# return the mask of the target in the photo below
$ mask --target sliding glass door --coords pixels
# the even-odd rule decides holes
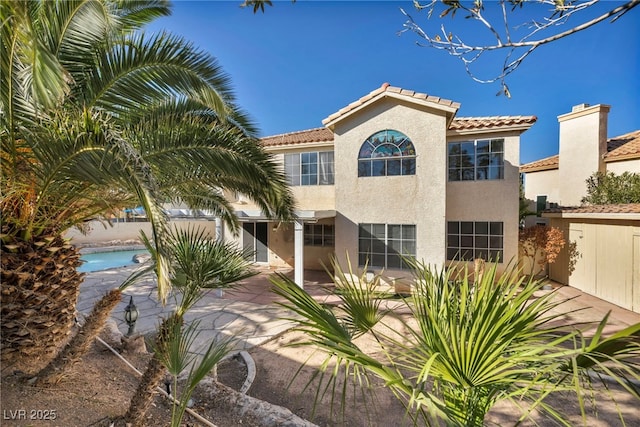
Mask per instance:
[[[268,263],[268,245],[267,241],[268,231],[268,223],[264,222],[245,222],[243,225],[242,241],[244,249],[251,252],[249,259],[255,262],[264,263]]]

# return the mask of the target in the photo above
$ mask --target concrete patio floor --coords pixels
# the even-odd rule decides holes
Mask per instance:
[[[292,327],[294,322],[285,319],[294,315],[291,312],[277,305],[276,301],[285,301],[273,292],[269,277],[277,272],[265,268],[258,275],[240,282],[236,288],[229,290],[206,290],[203,298],[188,312],[186,321],[198,320],[200,333],[194,351],[198,353],[202,352],[211,340],[221,335],[234,337],[237,341],[234,347],[238,350],[245,350],[259,344]],[[171,296],[163,307],[158,298],[155,280],[152,275],[129,287],[124,291],[122,300],[113,311],[111,317],[116,323],[123,334],[127,333],[128,327],[124,319],[125,310],[131,296],[140,314],[135,326],[135,333],[142,334],[153,333],[164,316],[174,310],[175,303]],[[95,302],[108,291],[118,287],[139,266],[131,266],[88,273],[80,289],[77,310],[84,315],[89,314]],[[329,302],[338,298],[327,294],[325,287],[331,285],[330,277],[323,271],[306,271],[305,276],[305,290],[320,302]],[[283,271],[289,277],[293,277],[293,271]]]
[[[294,322],[285,319],[292,316],[291,312],[276,304],[281,298],[272,292],[269,278],[276,271],[264,269],[256,276],[241,282],[236,289],[223,291],[209,290],[187,315],[187,321],[198,320],[200,333],[194,352],[201,353],[208,343],[221,335],[236,337],[236,350],[245,350],[264,342],[292,327]],[[610,311],[609,323],[604,333],[610,334],[640,321],[640,314],[626,310],[570,287],[555,285],[557,298],[569,300],[555,310],[562,314],[557,323],[598,322]],[[126,333],[128,328],[124,320],[124,311],[131,295],[139,312],[139,318],[136,324],[136,333],[147,334],[155,331],[162,317],[172,311],[176,304],[170,299],[164,307],[159,303],[154,278],[150,277],[125,290],[123,299],[111,314],[121,332]],[[95,302],[109,290],[117,287],[138,267],[134,266],[88,273],[81,287],[77,310],[85,315],[90,312]],[[318,301],[329,303],[339,301],[338,297],[327,293],[326,288],[332,285],[330,278],[324,271],[306,270],[304,289]],[[293,279],[293,270],[280,272]],[[398,304],[392,299],[388,304]],[[589,330],[596,330],[594,325]]]

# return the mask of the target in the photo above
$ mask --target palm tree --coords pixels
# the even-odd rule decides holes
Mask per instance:
[[[204,230],[192,229],[183,230],[175,229],[167,240],[171,262],[175,272],[172,278],[172,291],[176,304],[176,309],[161,322],[155,341],[153,357],[149,362],[124,418],[127,425],[139,426],[143,425],[144,417],[153,400],[154,392],[168,368],[175,379],[186,366],[190,358],[188,345],[192,340],[194,328],[184,327],[185,315],[203,296],[207,290],[232,287],[239,281],[256,274],[247,258],[247,251],[239,250],[233,245],[213,240],[205,234]],[[191,370],[186,391],[189,395],[198,383],[209,371],[231,348],[229,339],[222,339],[211,343],[202,362]],[[181,418],[186,400],[178,408],[174,408]],[[157,254],[150,248],[154,260]]]
[[[159,294],[164,301],[168,291],[168,267],[163,241],[167,221],[159,203],[179,199],[193,208],[211,209],[237,230],[237,221],[221,195],[221,188],[239,191],[254,199],[269,216],[285,219],[292,217],[293,199],[274,161],[257,146],[254,125],[237,106],[228,79],[215,59],[179,37],[164,33],[149,36],[139,29],[157,17],[169,14],[167,2],[160,0],[136,1],[107,0],[1,1],[0,6],[0,122],[3,191],[0,210],[2,216],[1,243],[2,353],[4,362],[22,360],[46,362],[70,334],[81,276],[77,271],[79,252],[62,236],[70,227],[82,227],[88,219],[107,219],[116,209],[142,204],[152,224],[154,242],[159,255],[156,267]]]
[[[633,325],[607,338],[601,336],[608,316],[603,319],[592,338],[585,338],[577,325],[559,326],[553,322],[563,314],[552,314],[551,310],[562,305],[550,293],[534,299],[534,293],[541,289],[543,283],[525,279],[513,267],[497,278],[496,264],[490,265],[473,285],[468,272],[454,266],[440,271],[410,260],[415,280],[414,295],[403,300],[412,315],[400,325],[385,323],[387,313],[371,301],[376,298],[375,289],[362,285],[352,274],[347,281],[338,266],[336,288],[344,303],[336,308],[320,305],[284,275],[274,279],[277,293],[288,300],[283,305],[301,316],[298,329],[309,337],[302,343],[321,349],[328,355],[322,367],[336,366],[329,374],[329,384],[318,384],[319,389],[328,390],[339,374],[355,377],[358,384],[369,384],[365,379],[368,374],[380,378],[406,406],[414,421],[429,425],[482,426],[487,413],[498,401],[509,401],[522,411],[519,422],[528,419],[535,409],[541,410],[563,425],[570,425],[551,397],[559,393],[575,392],[585,420],[585,401],[592,395],[591,378],[612,377],[637,400],[640,396],[636,383],[640,378],[638,362],[640,324]],[[364,334],[371,334],[379,345],[381,357],[368,354],[359,349],[356,339]]]

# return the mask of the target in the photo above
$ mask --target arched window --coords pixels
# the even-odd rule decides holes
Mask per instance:
[[[358,161],[358,177],[375,176],[415,175],[416,163],[416,154],[415,149],[410,139],[402,133],[394,130],[384,130],[371,135],[362,145],[359,152]]]

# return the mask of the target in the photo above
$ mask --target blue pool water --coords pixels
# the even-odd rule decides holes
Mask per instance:
[[[145,254],[149,252],[143,250],[125,250],[121,251],[100,252],[85,254],[81,255],[81,260],[85,262],[78,268],[78,272],[93,272],[113,268],[128,266],[135,264],[132,260],[133,256],[137,254]]]

